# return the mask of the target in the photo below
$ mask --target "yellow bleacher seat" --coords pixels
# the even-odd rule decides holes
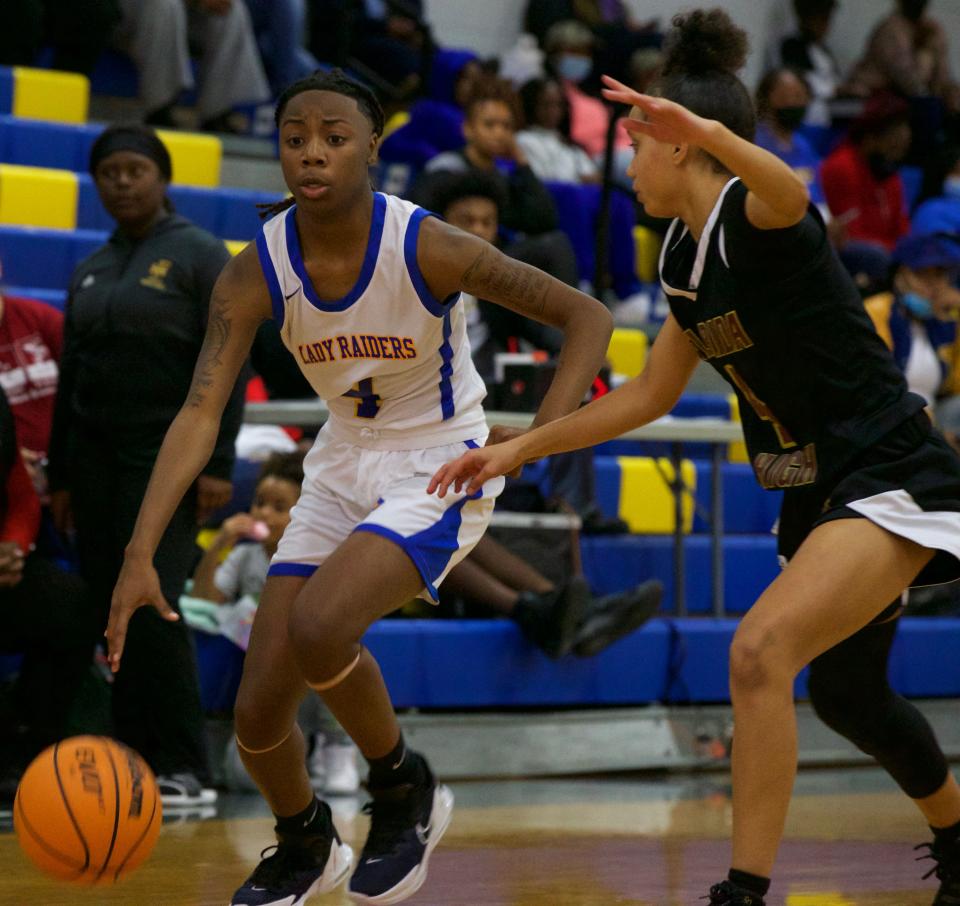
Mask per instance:
[[[620,473],[619,517],[628,523],[631,532],[656,534],[673,533],[675,526],[675,498],[667,482],[673,482],[674,470],[672,462],[666,458],[637,457],[625,456],[618,458]],[[692,530],[693,514],[693,494],[696,488],[696,470],[692,461],[685,459],[681,461],[681,477],[691,492],[683,498],[683,532],[688,533]]]
[[[172,182],[186,185],[214,187],[219,186],[222,155],[222,143],[217,137],[206,135],[162,130],[158,130],[158,134],[166,146],[171,156],[173,168]]]
[[[381,141],[385,140],[396,131],[409,123],[411,118],[410,114],[405,111],[401,111],[392,115],[385,125]]]
[[[647,335],[643,331],[626,328],[615,328],[612,334],[607,354],[608,359],[614,372],[625,375],[632,378],[638,375],[644,368],[649,342]]]
[[[85,76],[73,73],[14,66],[13,116],[78,124],[86,122],[89,104],[90,84]]]
[[[74,230],[77,221],[78,183],[76,174],[66,171],[6,164],[0,164],[0,224]]]
[[[659,258],[662,242],[662,237],[651,229],[637,225],[634,229],[635,251],[636,249],[635,266],[636,274],[639,280],[646,283],[658,281],[658,272]]]
[[[248,245],[248,240],[224,240],[224,243],[231,256],[235,256]]]
[[[729,462],[746,463],[750,462],[746,447],[745,442],[741,441],[737,441],[728,445],[728,458]],[[730,394],[728,398],[730,407],[730,420],[739,424],[741,421],[739,405],[739,400],[736,394]]]

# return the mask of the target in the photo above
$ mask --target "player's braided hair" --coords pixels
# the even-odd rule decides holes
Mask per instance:
[[[384,112],[374,92],[367,86],[346,76],[341,69],[335,68],[329,71],[318,71],[289,85],[281,94],[278,99],[275,111],[275,123],[279,127],[284,110],[291,99],[298,95],[307,91],[328,91],[352,98],[356,101],[359,109],[369,121],[374,135],[378,137],[383,133],[385,122]],[[276,215],[294,204],[292,196],[276,203],[257,205],[261,218],[267,218]]]

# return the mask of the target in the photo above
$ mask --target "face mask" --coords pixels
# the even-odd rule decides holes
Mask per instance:
[[[561,54],[556,62],[557,73],[562,78],[577,83],[583,81],[590,73],[593,67],[592,58],[576,54]]]
[[[934,315],[932,303],[926,298],[914,292],[908,292],[901,295],[901,300],[911,315],[920,320],[926,320],[932,318]]]
[[[943,194],[947,196],[960,199],[960,176],[950,176],[945,180],[943,188]]]
[[[898,164],[890,160],[881,153],[874,152],[868,156],[868,165],[871,172],[875,179],[879,181],[883,181],[893,176],[897,172]]]
[[[802,123],[805,117],[807,110],[807,106],[789,106],[777,108],[772,111],[775,119],[780,126],[791,132],[795,131]]]

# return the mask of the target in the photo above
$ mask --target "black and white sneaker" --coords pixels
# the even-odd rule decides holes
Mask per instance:
[[[419,890],[426,878],[429,857],[450,824],[454,798],[449,788],[436,782],[425,761],[421,759],[425,776],[424,783],[417,785],[405,784],[381,790],[370,789],[373,800],[363,808],[371,817],[370,831],[356,869],[349,883],[348,894],[355,903],[383,905],[403,902]]]
[[[327,832],[306,835],[278,833],[278,844],[263,850],[261,862],[233,897],[229,906],[300,906],[312,895],[332,891],[345,879],[351,868],[353,856],[351,847],[342,842],[332,822],[329,806],[321,803],[327,826]]]
[[[701,898],[708,901],[707,906],[765,906],[764,898],[743,889],[726,880],[710,888],[709,896]]]
[[[931,859],[935,863],[922,878],[926,879],[933,875],[940,881],[940,886],[933,901],[933,906],[960,906],[960,840],[948,842],[934,840],[934,843],[923,843],[913,849],[918,850],[927,850],[927,854],[917,857],[917,861]]]
[[[185,772],[173,774],[156,776],[162,804],[167,808],[210,806],[216,804],[218,796],[217,791],[211,788],[205,788],[194,774]]]

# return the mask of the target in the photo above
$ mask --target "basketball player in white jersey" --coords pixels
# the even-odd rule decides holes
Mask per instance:
[[[167,521],[204,466],[213,448],[221,413],[260,323],[271,316],[279,322],[284,341],[331,414],[306,460],[303,492],[274,558],[256,617],[235,712],[237,740],[245,764],[276,816],[277,844],[233,897],[232,906],[294,906],[339,884],[351,869],[352,853],[336,834],[328,806],[315,798],[305,767],[304,740],[295,722],[298,704],[310,688],[318,692],[369,762],[371,829],[348,888],[353,901],[389,905],[409,898],[425,880],[427,859],[451,819],[452,795],[434,777],[424,757],[406,748],[377,663],[360,642],[369,625],[417,595],[433,601],[445,573],[469,552],[486,528],[503,479],[488,482],[477,494],[438,498],[424,493],[430,477],[445,461],[486,440],[482,384],[471,363],[459,293],[468,292],[562,329],[566,337],[556,376],[535,420],[539,425],[576,409],[603,361],[612,327],[610,316],[601,304],[402,200],[371,191],[368,174],[383,127],[383,114],[371,92],[336,71],[296,82],[278,100],[281,167],[293,197],[245,250],[226,266],[213,292],[208,330],[187,401],[165,436],[116,587],[108,632],[111,666],[118,668],[128,621],[136,609],[149,603],[166,619],[178,619],[161,594],[151,560]]]

